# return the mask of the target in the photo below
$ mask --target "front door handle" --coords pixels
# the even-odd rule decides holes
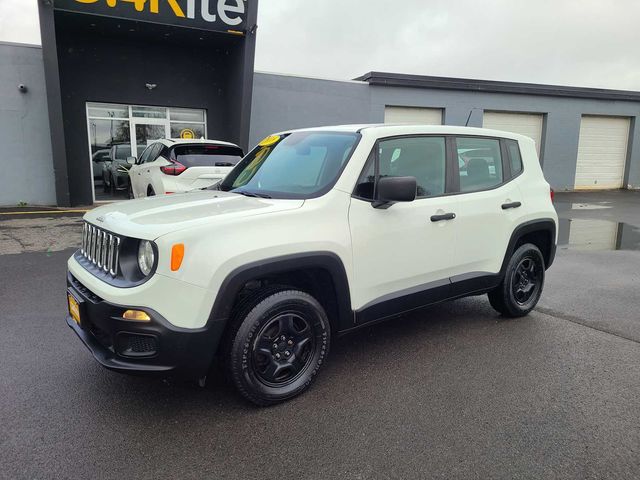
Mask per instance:
[[[516,208],[518,208],[521,206],[521,202],[510,202],[512,203],[508,203],[502,204],[501,208],[504,210]]]
[[[430,218],[431,222],[436,222],[443,221],[452,220],[456,218],[456,214],[454,213],[445,213],[447,214],[435,215],[431,216]]]

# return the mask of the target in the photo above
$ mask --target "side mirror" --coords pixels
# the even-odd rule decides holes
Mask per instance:
[[[137,160],[136,157],[130,156],[131,157],[127,157],[126,162],[132,165],[136,164]]]
[[[416,200],[417,190],[417,182],[416,177],[384,177],[379,179],[377,185],[377,199],[373,204],[373,208],[387,208],[397,202],[410,202]]]

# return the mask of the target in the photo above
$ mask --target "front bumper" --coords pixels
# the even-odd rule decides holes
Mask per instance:
[[[102,366],[121,373],[186,378],[200,378],[206,375],[211,364],[224,328],[224,322],[209,322],[201,329],[186,329],[172,325],[156,312],[148,308],[118,305],[108,302],[97,296],[76,279],[72,274],[67,273],[67,290],[79,303],[81,321],[79,325],[69,314],[66,319],[68,326],[74,331]],[[140,322],[124,320],[121,315],[128,309],[143,309],[152,319],[148,322]]]

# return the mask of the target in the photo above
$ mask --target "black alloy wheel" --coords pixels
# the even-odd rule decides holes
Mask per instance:
[[[309,322],[299,313],[294,311],[289,311],[269,319],[256,336],[252,346],[252,355],[253,367],[258,378],[267,385],[274,386],[283,385],[294,380],[307,368],[315,347],[315,340],[312,327]]]
[[[536,259],[531,256],[525,256],[518,264],[512,277],[511,286],[514,299],[518,305],[526,305],[529,300],[535,295],[542,285],[541,280],[542,266],[536,263]]]
[[[240,393],[251,402],[261,406],[272,405],[297,396],[309,388],[328,355],[330,340],[330,325],[324,309],[318,301],[308,293],[283,287],[276,289],[272,287],[251,293],[235,311],[222,353],[229,376]]]
[[[488,293],[489,300],[493,308],[503,315],[509,317],[519,317],[527,315],[537,304],[543,291],[545,272],[545,264],[543,255],[537,246],[529,243],[521,246],[514,252],[506,267],[504,277],[500,285]]]

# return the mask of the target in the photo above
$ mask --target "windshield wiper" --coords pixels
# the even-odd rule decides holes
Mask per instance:
[[[236,189],[231,191],[231,193],[237,193],[248,197],[257,198],[263,198],[268,199],[273,198],[267,194],[251,192],[244,190],[242,190]]]

